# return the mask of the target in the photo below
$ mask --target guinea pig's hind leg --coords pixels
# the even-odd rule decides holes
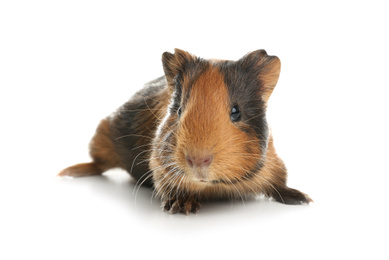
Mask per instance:
[[[179,212],[184,213],[188,216],[191,212],[196,214],[199,210],[201,206],[201,204],[192,196],[188,196],[190,197],[182,198],[183,197],[166,199],[162,202],[162,206],[163,210],[168,212],[172,214],[178,213]]]
[[[90,146],[90,154],[94,162],[77,164],[64,169],[56,176],[66,176],[79,177],[84,176],[99,175],[108,170],[117,167],[121,167],[120,160],[116,153],[114,144],[110,137],[110,131],[109,122],[107,119],[103,119],[99,125],[94,136],[91,141]]]
[[[303,193],[298,190],[290,188],[286,186],[274,186],[271,192],[271,197],[275,199],[278,202],[282,202],[280,203],[291,205],[295,205],[308,204],[313,201],[307,194]]]

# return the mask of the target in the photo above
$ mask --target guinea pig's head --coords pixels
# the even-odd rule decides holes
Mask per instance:
[[[156,188],[180,186],[189,189],[194,188],[200,190],[215,185],[220,185],[232,183],[249,178],[259,171],[263,164],[266,154],[269,135],[269,131],[265,115],[267,102],[277,82],[280,71],[280,60],[274,56],[270,56],[263,50],[258,50],[250,53],[237,61],[207,60],[199,58],[176,48],[174,54],[166,52],[162,55],[163,66],[171,98],[167,114],[160,124],[154,141],[150,163]]]

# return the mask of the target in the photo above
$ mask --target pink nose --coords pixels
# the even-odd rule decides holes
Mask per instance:
[[[213,159],[212,156],[197,157],[193,156],[186,156],[186,160],[189,166],[192,167],[208,167],[211,163]]]

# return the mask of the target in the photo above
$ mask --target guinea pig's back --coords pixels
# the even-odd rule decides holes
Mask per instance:
[[[166,86],[166,78],[163,76],[145,84],[144,88],[139,91],[127,102],[122,106],[108,119],[110,123],[111,137],[114,144],[116,152],[121,160],[122,166],[139,182],[146,181],[142,185],[151,186],[151,178],[146,179],[151,173],[148,164],[150,154],[151,144],[160,121],[165,116],[170,97],[169,93]]]

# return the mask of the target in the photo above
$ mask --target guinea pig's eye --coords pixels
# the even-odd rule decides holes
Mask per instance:
[[[239,108],[236,104],[231,110],[231,116],[230,114],[231,121],[237,121],[239,120],[241,116]]]

